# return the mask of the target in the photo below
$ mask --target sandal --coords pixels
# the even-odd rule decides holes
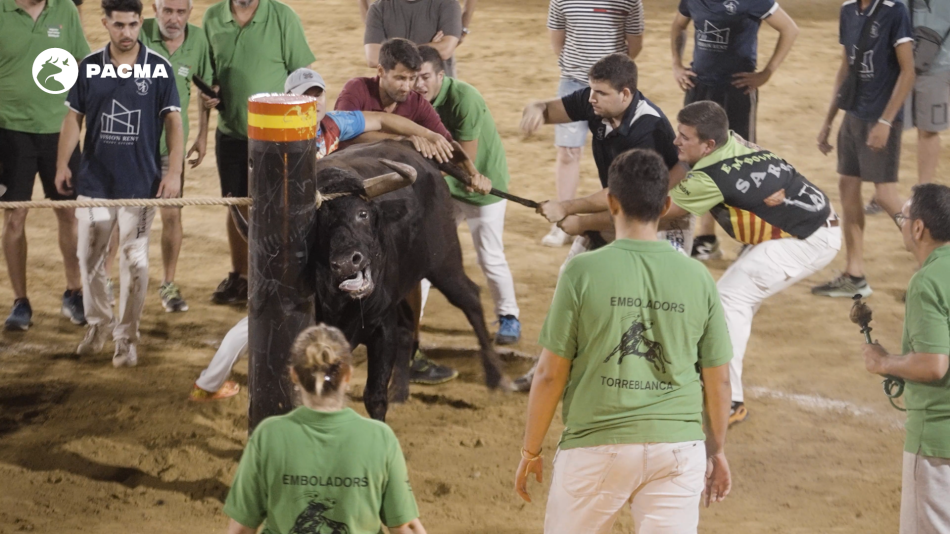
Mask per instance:
[[[238,394],[240,390],[240,385],[233,381],[226,381],[219,390],[212,392],[204,390],[195,385],[192,390],[189,396],[189,401],[200,402],[205,402],[224,399],[232,397]]]

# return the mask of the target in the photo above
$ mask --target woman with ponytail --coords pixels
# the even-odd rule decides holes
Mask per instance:
[[[352,357],[349,343],[338,329],[322,324],[302,331],[292,348],[290,373],[303,405],[285,415],[268,418],[259,425],[251,437],[241,459],[224,511],[231,519],[228,534],[253,534],[263,522],[267,533],[303,533],[332,532],[342,534],[378,534],[384,524],[392,534],[425,534],[409,483],[406,465],[398,440],[388,425],[361,416],[346,406],[346,394],[352,374]]]

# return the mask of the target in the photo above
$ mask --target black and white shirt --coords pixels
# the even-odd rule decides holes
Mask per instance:
[[[547,27],[551,30],[562,30],[566,32],[566,39],[559,61],[562,77],[587,83],[589,69],[600,59],[610,54],[627,52],[626,35],[641,35],[644,30],[643,10],[641,0],[551,0],[549,10]]]

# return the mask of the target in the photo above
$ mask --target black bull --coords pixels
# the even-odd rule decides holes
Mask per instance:
[[[315,168],[318,189],[324,197],[347,193],[322,203],[307,234],[308,263],[305,272],[313,275],[301,284],[315,294],[314,320],[340,328],[354,348],[360,344],[366,345],[368,356],[368,374],[363,403],[371,417],[384,421],[390,399],[400,403],[408,398],[408,375],[418,310],[411,305],[408,298],[424,277],[456,307],[462,310],[477,335],[487,387],[508,389],[509,383],[490,341],[477,286],[464,272],[461,249],[453,216],[449,191],[438,164],[423,157],[407,142],[384,141],[356,146],[332,154],[317,162]],[[375,198],[367,198],[363,180],[393,172],[381,159],[409,165],[417,175],[412,185],[394,190]],[[457,175],[465,172],[449,164],[441,166]]]

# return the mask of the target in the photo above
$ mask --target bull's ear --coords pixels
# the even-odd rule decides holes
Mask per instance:
[[[409,212],[408,204],[406,199],[396,199],[377,202],[378,222],[382,225],[394,223],[406,217]]]

